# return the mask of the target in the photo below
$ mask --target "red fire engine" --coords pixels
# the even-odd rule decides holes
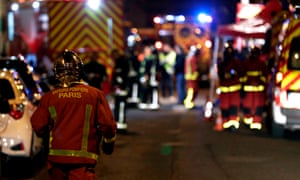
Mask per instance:
[[[48,55],[51,61],[55,57],[57,53],[67,49],[73,50],[83,55],[88,52],[95,51],[99,52],[99,61],[107,66],[109,75],[111,73],[113,64],[110,58],[110,53],[113,49],[117,49],[123,52],[125,48],[125,36],[123,17],[123,0],[106,1],[86,0],[73,0],[69,1],[63,0],[58,0],[54,1],[50,0],[37,1],[31,0],[20,0],[16,1],[5,1],[1,2],[2,8],[8,7],[7,14],[3,15],[3,31],[2,35],[8,37],[8,41],[10,45],[14,44],[16,40],[16,35],[20,37],[27,47],[26,53],[36,56],[44,46],[44,55]],[[11,51],[14,46],[7,46],[6,51],[8,55],[14,55],[15,51]]]

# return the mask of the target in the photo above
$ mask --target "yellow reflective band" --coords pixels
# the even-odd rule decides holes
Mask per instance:
[[[50,106],[48,109],[50,113],[51,118],[55,121],[57,116],[56,111],[54,106]]]
[[[266,82],[266,78],[262,76],[260,78],[261,81]]]
[[[252,123],[253,119],[252,117],[248,118],[244,118],[243,122],[248,125]]]
[[[84,125],[83,130],[83,134],[82,141],[81,150],[65,150],[51,149],[52,147],[52,141],[53,137],[52,135],[52,131],[50,131],[49,144],[49,155],[65,156],[80,157],[84,157],[93,159],[97,160],[98,159],[98,155],[94,153],[91,153],[87,151],[88,143],[89,130],[91,113],[92,111],[92,105],[88,104],[86,105],[85,114]],[[51,115],[51,117],[56,119],[56,112],[54,107],[52,106],[48,108]]]
[[[103,138],[103,141],[106,143],[110,143],[115,142],[116,138],[116,136],[115,136],[111,138]]]
[[[187,95],[184,101],[184,105],[187,109],[191,109],[195,106],[193,102],[192,101],[194,91],[193,88],[188,88]]]
[[[245,85],[243,89],[244,89],[245,92],[259,92],[264,91],[264,86],[263,85],[255,86]]]
[[[233,126],[237,129],[239,128],[239,122],[236,120],[230,120],[228,121],[223,124],[223,128],[225,129],[229,128]]]
[[[98,155],[97,154],[84,151],[70,150],[58,150],[50,149],[49,151],[49,155],[62,156],[77,157],[81,157],[90,158],[96,160],[98,159]]]
[[[188,80],[197,80],[198,76],[198,72],[193,72],[195,73],[189,73],[185,75],[185,79]]]
[[[242,82],[246,82],[247,78],[248,77],[241,77],[240,80]]]
[[[87,150],[88,142],[89,128],[90,124],[90,120],[92,109],[92,105],[88,104],[86,106],[85,115],[84,126],[83,130],[82,145],[82,150],[86,150],[85,151]]]
[[[50,113],[50,115],[54,122],[56,121],[56,117],[57,117],[56,111],[54,106],[50,106],[48,109]],[[52,146],[52,139],[53,141],[52,131],[50,131],[49,138],[49,148],[53,147]]]
[[[258,76],[262,75],[262,72],[260,71],[249,71],[245,74],[247,74],[247,76]]]
[[[261,130],[262,128],[262,124],[260,123],[251,123],[250,125],[250,129],[254,129]]]
[[[222,86],[220,88],[221,92],[224,93],[232,92],[239,91],[241,89],[241,85],[235,85],[233,86],[228,86],[230,87]]]

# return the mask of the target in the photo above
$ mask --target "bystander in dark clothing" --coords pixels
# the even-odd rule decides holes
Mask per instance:
[[[106,68],[103,64],[99,63],[99,58],[98,52],[93,52],[89,60],[84,66],[84,68],[86,75],[84,80],[90,85],[99,89],[102,89],[102,84],[107,78],[107,73]]]
[[[130,64],[128,58],[123,54],[121,54],[119,50],[115,49],[111,51],[111,57],[114,61],[115,63],[112,76],[112,84],[114,91],[114,96],[115,100],[114,111],[115,120],[117,121],[117,129],[122,131],[127,129],[126,116],[126,111],[127,105],[129,78]]]
[[[176,59],[175,68],[176,86],[178,102],[178,104],[183,104],[185,96],[186,96],[186,92],[185,83],[184,73],[185,61],[186,55],[184,52],[183,48],[178,45],[176,47],[175,45]]]

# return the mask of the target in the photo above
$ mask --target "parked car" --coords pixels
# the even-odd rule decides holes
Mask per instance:
[[[0,60],[0,128],[0,134],[1,156],[5,155],[7,157],[32,157],[43,149],[43,138],[37,137],[32,128],[30,118],[36,107],[43,93],[37,82],[33,78],[32,68],[21,57],[1,57]]]

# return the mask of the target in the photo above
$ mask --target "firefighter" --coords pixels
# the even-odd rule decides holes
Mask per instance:
[[[153,51],[151,46],[147,45],[144,48],[143,52],[143,56],[144,58],[141,62],[139,70],[140,90],[140,103],[138,104],[138,108],[141,109],[150,109],[152,110],[157,109],[160,107],[158,101],[158,83],[156,79],[157,70],[158,66],[158,61],[157,56]]]
[[[104,65],[97,61],[99,61],[99,53],[97,52],[92,52],[89,60],[84,66],[85,74],[86,72],[85,80],[88,84],[99,89],[103,90],[102,83],[107,80],[108,76],[107,71],[105,65]]]
[[[198,61],[199,56],[201,56],[201,50],[196,48],[192,46],[189,53],[186,58],[185,63],[185,71],[184,69],[185,74],[184,75],[186,83],[187,94],[184,100],[184,106],[188,109],[193,109],[195,106],[195,99],[198,93],[198,82],[199,78],[198,65],[197,61]]]
[[[250,57],[245,61],[245,81],[243,84],[243,110],[244,118],[243,120],[245,124],[249,125],[250,129],[258,130],[262,129],[263,115],[264,106],[266,101],[266,87],[267,83],[268,69],[266,63],[260,59],[260,50],[258,47],[254,47],[251,51]]]
[[[218,74],[220,81],[220,105],[222,120],[223,127],[226,131],[226,129],[238,129],[240,125],[239,121],[240,99],[240,92],[242,87],[241,83],[241,79],[243,76],[243,70],[240,62],[235,56],[235,50],[230,46],[225,49],[223,56],[223,60],[218,65]]]
[[[57,88],[47,93],[42,97],[39,105],[31,118],[32,127],[38,136],[49,136],[48,169],[51,180],[66,179],[78,179],[78,177],[85,180],[90,180],[95,179],[95,168],[100,152],[99,150],[100,144],[105,155],[113,153],[116,136],[116,125],[111,110],[104,94],[101,90],[88,85],[83,82],[83,64],[79,56],[72,51],[65,50],[60,57],[55,60],[54,65],[54,73],[55,77],[59,83]]]
[[[115,100],[114,109],[114,113],[115,119],[117,122],[117,129],[120,131],[126,131],[127,129],[126,114],[127,105],[129,77],[130,66],[128,58],[118,50],[114,49],[111,53],[111,56],[115,63],[112,76],[112,84],[114,91],[114,102]]]

